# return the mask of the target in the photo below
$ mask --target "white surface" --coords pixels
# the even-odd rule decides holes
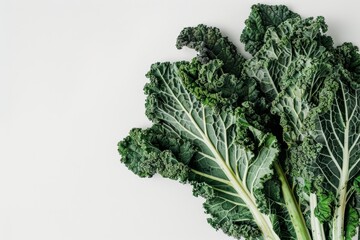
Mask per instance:
[[[82,239],[93,240],[169,240],[230,239],[220,232],[215,232],[206,222],[201,205],[203,200],[192,197],[190,188],[162,178],[140,179],[120,164],[116,144],[133,127],[150,126],[144,114],[144,97],[142,89],[146,81],[145,75],[151,63],[158,61],[189,59],[194,56],[194,52],[189,50],[178,51],[174,46],[176,37],[182,28],[203,23],[219,27],[242,49],[238,39],[253,1],[165,0],[94,0],[10,1],[2,0],[0,7],[0,239],[5,240],[78,240]],[[335,42],[351,41],[360,46],[360,33],[357,29],[360,18],[358,1],[261,1],[275,3],[284,3],[303,16],[325,16]]]

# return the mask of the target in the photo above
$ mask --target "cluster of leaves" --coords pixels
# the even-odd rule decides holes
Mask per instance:
[[[168,178],[191,184],[195,195],[205,198],[204,207],[209,216],[208,222],[216,229],[221,229],[227,234],[238,239],[315,239],[351,240],[356,234],[359,226],[360,212],[360,55],[357,47],[348,42],[335,48],[331,37],[326,35],[327,27],[323,17],[304,19],[284,6],[273,6],[258,4],[253,6],[240,39],[251,54],[251,58],[245,59],[231,42],[216,28],[203,25],[185,28],[178,37],[176,46],[180,49],[185,46],[196,50],[199,55],[190,62],[154,63],[146,76],[151,80],[144,88],[146,95],[146,115],[155,124],[147,129],[132,129],[129,135],[118,144],[121,160],[131,171],[142,177],[150,177],[157,173]]]

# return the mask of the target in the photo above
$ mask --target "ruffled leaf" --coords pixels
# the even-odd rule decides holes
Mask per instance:
[[[190,143],[196,150],[190,161],[187,165],[190,169],[188,180],[197,187],[196,194],[206,197],[205,209],[211,216],[209,222],[216,228],[222,229],[228,234],[237,238],[241,235],[251,238],[260,237],[259,232],[266,238],[279,239],[277,235],[272,228],[270,219],[272,214],[265,204],[266,200],[263,192],[264,184],[273,174],[272,165],[278,155],[278,150],[276,138],[270,134],[257,134],[252,137],[257,138],[255,152],[246,149],[236,142],[237,135],[238,119],[234,110],[228,109],[216,110],[201,103],[193,94],[189,93],[179,74],[179,66],[188,63],[181,62],[177,63],[159,63],[152,65],[151,69],[147,75],[151,80],[145,87],[145,91],[148,96],[146,104],[147,116],[153,121],[158,123],[171,135]],[[244,121],[245,126],[249,125]]]
[[[279,25],[283,22],[290,18],[294,18],[299,17],[299,15],[289,10],[286,6],[282,5],[273,5],[257,4],[252,6],[250,15],[245,22],[245,27],[241,35],[240,39],[245,45],[245,50],[249,52],[254,55],[264,44],[264,36],[268,28],[275,27]]]
[[[243,65],[245,58],[239,54],[237,49],[235,45],[229,41],[227,37],[222,35],[219,29],[214,27],[209,27],[205,25],[201,24],[195,27],[188,27],[183,29],[177,39],[176,46],[179,50],[180,49],[185,46],[194,49],[198,52],[198,58],[201,63],[206,63],[212,60],[217,59],[223,62],[223,72],[235,75],[236,77],[240,77]]]

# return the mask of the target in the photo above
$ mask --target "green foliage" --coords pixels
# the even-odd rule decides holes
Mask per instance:
[[[158,125],[154,125],[153,127],[143,130],[138,128],[132,129],[128,137],[127,137],[117,145],[119,152],[122,156],[122,162],[132,171],[141,177],[152,177],[156,172],[165,177],[176,180],[184,181],[188,179],[189,171],[187,165],[195,152],[194,148],[190,142],[177,138],[164,130],[162,126]]]
[[[333,216],[333,210],[332,208],[334,200],[334,195],[332,194],[319,193],[318,196],[318,203],[315,209],[315,214],[316,216],[319,220],[321,222],[331,221],[331,220]]]
[[[254,102],[259,97],[259,93],[256,88],[256,83],[253,79],[247,78],[238,78],[234,75],[224,72],[224,63],[218,59],[211,60],[205,64],[201,64],[196,58],[189,64],[182,64],[180,67],[180,75],[184,84],[189,92],[195,95],[197,99],[206,105],[217,108],[228,107],[230,106],[234,108],[247,101]]]
[[[155,124],[147,129],[134,129],[118,145],[121,161],[133,172],[141,177],[150,177],[156,174],[192,185],[194,195],[204,198],[204,208],[209,217],[210,225],[235,238],[257,239],[344,240],[351,239],[359,229],[360,210],[360,54],[357,47],[349,42],[334,48],[332,38],[326,35],[327,26],[323,17],[304,19],[284,6],[272,6],[258,4],[253,6],[240,40],[254,57],[245,59],[231,42],[216,28],[203,25],[185,28],[178,37],[176,46],[180,49],[185,46],[195,49],[199,55],[191,61],[154,63],[146,76],[151,80],[144,87],[146,96],[146,115]]]
[[[358,223],[360,219],[359,212],[355,209],[353,207],[349,206],[347,210],[345,222],[345,230],[346,234],[345,236],[345,240],[350,240],[356,235],[357,231]]]
[[[176,41],[176,47],[180,49],[185,46],[194,49],[199,53],[198,58],[201,63],[206,63],[213,59],[217,59],[223,61],[223,70],[227,73],[233,74],[238,77],[240,76],[243,65],[245,58],[239,54],[234,44],[229,41],[227,37],[223,36],[218,28],[210,27],[201,24],[196,27],[188,27],[182,30]]]
[[[293,18],[299,17],[299,15],[289,10],[286,6],[282,5],[277,5],[273,6],[261,4],[257,4],[252,6],[250,15],[245,22],[245,28],[242,32],[240,40],[245,44],[245,50],[254,55],[264,44],[264,36],[268,28],[276,27],[288,19]]]

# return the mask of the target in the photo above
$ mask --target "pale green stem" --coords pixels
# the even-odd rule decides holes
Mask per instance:
[[[311,193],[309,198],[311,217],[311,225],[313,240],[325,240],[325,234],[324,232],[323,225],[315,215],[315,208],[317,205],[317,198],[316,194],[312,193]]]
[[[302,213],[298,203],[288,182],[284,172],[283,172],[282,168],[278,162],[274,162],[274,166],[281,184],[282,191],[285,203],[290,216],[291,221],[298,240],[311,240],[311,236],[305,222],[305,220]]]
[[[344,226],[345,216],[347,189],[347,185],[349,178],[349,122],[347,121],[345,125],[344,134],[343,158],[342,165],[342,170],[338,190],[338,205],[335,210],[334,215],[333,222],[332,239],[343,240],[345,235]]]

